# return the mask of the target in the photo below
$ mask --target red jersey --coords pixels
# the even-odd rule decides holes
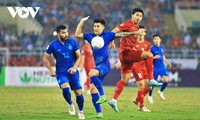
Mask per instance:
[[[132,47],[135,43],[137,39],[137,35],[133,35],[126,37],[122,37],[120,41],[120,51],[123,52],[123,49],[126,48]],[[139,26],[134,24],[132,21],[133,20],[129,20],[117,26],[119,28],[120,32],[134,32],[138,30],[139,28]]]
[[[84,55],[85,55],[85,56],[84,62],[85,60],[84,64],[85,69],[87,67],[94,68],[95,66],[93,55],[91,46],[89,45],[84,45],[83,44],[81,53]]]
[[[138,81],[145,79],[148,79],[147,69],[146,68],[146,64],[144,60],[138,62],[134,62],[132,67],[134,76],[137,82]],[[150,43],[148,41],[144,40],[145,41],[141,43],[137,41],[136,42],[134,48],[138,51],[150,51],[150,47],[151,47]]]

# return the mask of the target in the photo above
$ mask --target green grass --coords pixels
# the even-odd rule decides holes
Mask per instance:
[[[107,103],[103,103],[102,106],[104,117],[105,120],[130,120],[134,119],[139,120],[199,120],[200,118],[200,102],[199,104],[200,98],[200,88],[167,88],[165,93],[166,101],[161,101],[155,92],[159,89],[157,88],[155,89],[154,94],[154,104],[152,105],[148,103],[145,97],[145,105],[150,109],[154,111],[150,113],[146,113],[138,111],[136,106],[132,102],[132,100],[136,95],[137,90],[136,87],[126,87],[120,97],[118,102],[118,106],[120,111],[119,113],[115,113]],[[76,116],[70,116],[68,113],[68,106],[64,100],[58,87],[0,87],[0,120],[78,120],[77,114]],[[84,92],[85,100],[85,105],[84,110],[86,118],[91,115],[95,114],[95,111],[92,105],[91,101],[91,97]],[[113,96],[114,87],[105,87],[105,92],[109,100]],[[75,101],[74,96],[72,92],[73,101]],[[77,104],[76,109],[77,111]]]

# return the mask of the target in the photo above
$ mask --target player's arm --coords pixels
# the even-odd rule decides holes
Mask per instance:
[[[165,56],[166,55],[163,55],[163,59],[165,63],[166,63],[168,67],[171,67],[172,66],[170,62],[169,62]]]
[[[143,28],[141,28],[137,31],[133,32],[118,32],[115,34],[115,37],[126,37],[132,35],[136,35],[141,33],[147,30]],[[117,31],[117,29],[115,30]],[[118,29],[119,29],[119,28],[118,27]]]
[[[79,64],[80,64],[81,56],[80,50],[79,49],[75,51],[76,56],[76,60],[74,66],[73,67],[69,69],[70,73],[72,74],[76,73],[76,70]]]
[[[75,34],[76,37],[83,38],[83,35],[82,28],[85,21],[89,19],[87,18],[91,17],[89,16],[82,18],[79,23],[76,29]]]
[[[55,72],[52,67],[49,61],[51,55],[45,52],[43,58],[43,60],[46,66],[49,71],[51,76],[54,77],[56,76]]]

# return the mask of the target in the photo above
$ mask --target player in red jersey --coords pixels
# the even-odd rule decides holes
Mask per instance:
[[[150,81],[148,83],[149,86],[159,86],[163,84],[158,82],[154,80],[153,73],[153,56],[151,52],[149,51],[137,51],[135,44],[137,40],[137,35],[132,35],[127,37],[122,37],[121,41],[120,42],[120,46],[119,57],[121,64],[121,80],[117,83],[114,94],[113,99],[109,101],[109,105],[117,112],[119,112],[118,108],[117,107],[117,100],[123,90],[124,86],[126,85],[130,78],[132,70],[133,63],[136,62],[143,60],[145,60],[145,63],[147,67],[148,75]],[[133,8],[132,19],[125,22],[119,25],[115,28],[114,27],[113,32],[133,32],[138,30],[139,28],[139,24],[142,19],[144,14],[142,9],[138,8],[135,8],[134,10]]]
[[[152,111],[148,109],[148,108],[144,106],[144,98],[149,91],[150,89],[148,85],[149,79],[148,75],[147,68],[145,61],[146,60],[141,60],[143,61],[135,62],[134,63],[132,67],[133,71],[133,74],[135,78],[138,88],[137,97],[137,98],[132,100],[134,101],[133,102],[137,105],[139,106],[139,110],[145,112],[150,112]],[[137,49],[137,51],[150,51],[150,47],[151,47],[150,43],[144,39],[144,38],[146,34],[146,32],[143,32],[137,36],[137,40],[135,44],[135,49]],[[140,28],[145,28],[142,26],[140,26]]]
[[[85,69],[87,78],[86,82],[84,83],[85,87],[86,85],[87,93],[90,94],[90,81],[89,74],[90,70],[94,68],[95,66],[94,60],[92,52],[92,49],[89,43],[85,40],[85,44],[83,45],[81,50],[82,50],[81,52],[82,56],[81,60],[81,64],[80,67],[81,65],[81,70],[83,70],[83,67]]]

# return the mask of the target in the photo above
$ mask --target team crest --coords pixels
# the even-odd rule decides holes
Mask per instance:
[[[72,47],[69,43],[68,48],[70,50],[72,50]]]

